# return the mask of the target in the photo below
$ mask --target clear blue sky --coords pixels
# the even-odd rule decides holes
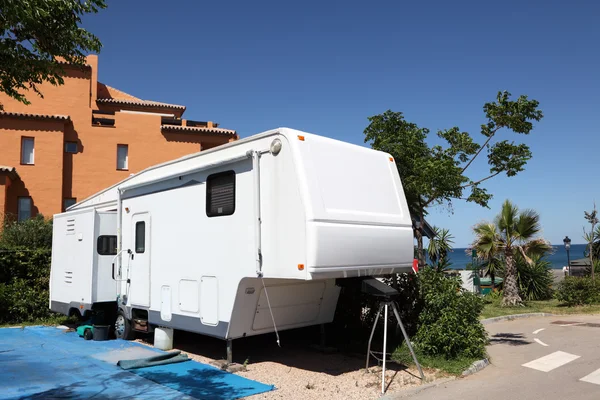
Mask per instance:
[[[525,94],[540,101],[545,117],[529,137],[503,132],[506,139],[522,140],[531,146],[533,157],[525,171],[515,178],[497,177],[486,186],[495,196],[488,209],[458,201],[451,213],[444,209],[431,210],[430,223],[451,229],[460,248],[472,241],[471,226],[481,220],[493,218],[503,200],[509,198],[523,208],[533,208],[541,213],[545,238],[558,245],[567,234],[577,243],[582,242],[583,211],[591,209],[594,199],[600,204],[599,155],[600,145],[600,2],[590,1],[431,1],[415,2],[239,1],[221,2],[108,0],[108,8],[99,14],[84,19],[84,26],[99,36],[104,46],[100,56],[100,81],[142,98],[187,105],[186,118],[218,121],[222,127],[235,129],[244,137],[283,125],[363,145],[363,130],[368,124],[367,117],[390,109],[403,112],[408,120],[435,130],[458,126],[479,138],[479,125],[484,122],[483,103],[494,100],[498,90],[508,90],[515,96]],[[472,170],[474,178],[486,176],[486,163],[480,163]]]

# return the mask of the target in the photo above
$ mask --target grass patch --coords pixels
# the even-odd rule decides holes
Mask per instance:
[[[469,368],[473,362],[477,361],[477,359],[464,357],[455,359],[447,359],[441,356],[431,356],[422,354],[417,350],[415,349],[416,354],[419,362],[423,368],[432,369],[436,369],[452,375],[461,375],[463,371]],[[415,366],[410,352],[406,346],[402,345],[392,354],[392,359],[397,362],[407,366]]]
[[[38,325],[49,326],[54,326],[72,324],[76,322],[76,319],[59,314],[55,314],[49,317],[38,319],[30,321],[25,321],[17,323],[0,324],[0,328],[19,326],[34,326]]]
[[[567,315],[568,314],[593,314],[600,313],[600,305],[578,306],[569,307],[564,305],[560,305],[557,299],[542,301],[526,301],[523,306],[513,307],[501,307],[501,298],[490,299],[486,298],[486,303],[480,317],[482,319],[490,318],[508,315],[531,313],[547,313]]]

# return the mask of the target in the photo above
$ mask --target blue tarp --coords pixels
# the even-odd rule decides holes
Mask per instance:
[[[137,343],[120,340],[102,341],[85,341],[75,333],[52,327],[29,327],[25,328],[0,328],[0,399],[92,398],[97,399],[132,398],[157,399],[235,399],[269,391],[275,388],[271,385],[267,385],[225,372],[213,367],[192,361],[127,371],[123,370],[115,364],[123,354],[131,354],[133,358],[141,358],[160,351]]]

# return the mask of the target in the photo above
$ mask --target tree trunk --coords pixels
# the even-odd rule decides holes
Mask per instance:
[[[507,248],[505,253],[506,271],[504,279],[504,292],[502,304],[504,306],[516,306],[522,304],[522,300],[519,295],[518,285],[517,284],[516,267],[514,257],[511,248]]]
[[[595,281],[595,275],[593,259],[593,252],[594,238],[594,234],[595,224],[592,224],[591,236],[591,240],[589,254],[591,269],[591,273],[592,281]]]
[[[417,257],[419,266],[419,270],[425,267],[426,265],[426,261],[424,255],[423,240],[422,233],[419,228],[415,230],[415,235],[417,239]]]
[[[495,289],[495,273],[491,272],[490,274],[492,289],[492,293]]]
[[[423,208],[420,203],[422,202],[419,199],[419,206],[420,204],[419,213],[421,225],[417,230],[416,228],[417,233],[418,255],[419,270],[426,266],[426,259],[424,251],[423,242],[423,226],[425,223]]]

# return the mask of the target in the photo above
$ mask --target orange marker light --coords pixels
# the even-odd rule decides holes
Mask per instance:
[[[298,264],[298,269],[299,271],[303,271],[304,269],[304,264]]]
[[[301,135],[298,135],[298,139],[301,141],[304,141],[305,139],[305,137]]]
[[[393,157],[389,157],[389,159],[391,162],[395,162],[394,161]]]

